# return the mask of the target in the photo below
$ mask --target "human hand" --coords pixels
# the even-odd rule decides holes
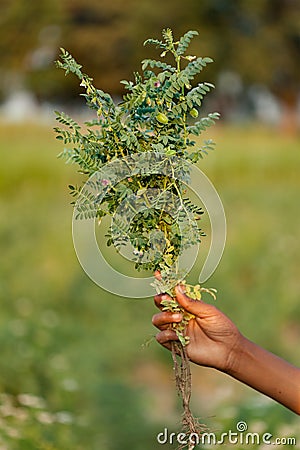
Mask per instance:
[[[243,337],[232,321],[224,314],[213,305],[198,300],[194,300],[185,295],[182,286],[176,286],[176,299],[179,305],[194,316],[187,325],[185,335],[189,337],[189,342],[186,348],[189,359],[195,363],[203,366],[212,367],[225,372],[229,372],[233,363],[232,359],[235,358],[237,348],[239,347]],[[156,337],[157,341],[165,347],[171,350],[171,342],[179,340],[172,326],[173,323],[179,323],[182,319],[182,314],[167,312],[169,311],[163,311],[153,316],[152,322],[160,331]],[[159,294],[154,297],[156,305],[161,309],[161,300],[172,300],[167,294]]]

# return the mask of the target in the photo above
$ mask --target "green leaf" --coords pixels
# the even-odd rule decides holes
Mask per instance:
[[[174,279],[178,279],[175,263],[181,251],[200,241],[203,232],[195,225],[187,226],[184,221],[186,214],[197,219],[203,212],[202,208],[183,197],[183,181],[189,183],[190,170],[184,167],[185,161],[196,162],[215,145],[209,139],[199,148],[195,148],[196,140],[191,139],[192,134],[198,136],[218,119],[218,113],[211,113],[190,125],[191,116],[195,117],[204,97],[214,86],[209,83],[200,83],[195,87],[191,86],[195,78],[212,60],[211,58],[185,55],[193,37],[197,35],[197,31],[188,31],[177,42],[173,37],[172,30],[168,28],[162,31],[163,40],[149,39],[143,43],[154,45],[160,49],[160,58],[142,60],[142,73],[134,73],[133,81],[121,80],[126,91],[120,104],[116,105],[110,95],[94,86],[92,78],[82,72],[82,66],[63,48],[58,64],[66,73],[72,73],[80,79],[80,84],[85,90],[86,105],[95,115],[82,126],[75,120],[64,113],[56,113],[59,126],[54,129],[57,138],[64,143],[65,149],[59,154],[68,162],[78,164],[81,175],[90,176],[110,162],[121,161],[140,153],[154,152],[162,154],[162,160],[151,166],[151,161],[141,168],[130,164],[128,175],[113,172],[106,176],[111,180],[117,179],[121,182],[107,186],[101,205],[99,198],[83,187],[71,186],[69,191],[73,197],[77,197],[75,215],[78,219],[103,217],[108,214],[113,216],[120,205],[124,208],[137,208],[132,199],[134,194],[140,203],[145,204],[145,199],[141,198],[150,188],[160,193],[152,199],[152,207],[141,213],[136,213],[134,218],[129,224],[122,221],[113,224],[114,237],[108,235],[108,245],[113,245],[118,249],[130,241],[135,248],[144,253],[136,256],[136,269],[154,270],[158,268],[172,274]],[[167,244],[159,253],[149,237],[150,231],[155,229],[162,233]],[[173,202],[176,212],[173,216],[165,213],[167,201],[165,192],[180,198],[180,203]],[[176,181],[170,176],[163,175],[162,169],[166,168],[182,181]],[[168,52],[173,61],[167,63],[161,60]],[[179,233],[179,221],[182,226]],[[185,339],[182,333],[182,344]],[[96,188],[104,188],[99,184]],[[144,255],[149,256],[148,261]]]
[[[150,38],[145,41],[144,41],[143,45],[145,46],[150,44],[151,45],[155,45],[157,47],[162,48],[166,48],[165,44],[164,43],[160,41],[155,39]]]
[[[177,49],[177,54],[179,55],[183,55],[186,51],[191,41],[194,36],[198,35],[198,32],[196,31],[188,31],[180,38]]]

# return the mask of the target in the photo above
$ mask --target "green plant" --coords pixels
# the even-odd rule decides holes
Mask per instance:
[[[88,107],[95,111],[96,118],[81,125],[64,113],[57,113],[57,120],[63,127],[55,127],[57,137],[68,147],[59,155],[69,162],[77,163],[82,174],[93,179],[92,184],[96,191],[90,190],[85,183],[81,187],[70,186],[78,218],[101,218],[107,215],[116,217],[107,236],[107,245],[114,245],[118,251],[129,242],[133,249],[136,270],[149,270],[156,273],[155,287],[160,292],[167,292],[174,297],[174,286],[181,282],[186,284],[189,295],[200,300],[201,292],[206,291],[215,297],[215,290],[187,285],[183,278],[178,263],[178,259],[183,250],[201,241],[204,232],[196,225],[204,210],[190,200],[185,187],[189,183],[190,167],[215,146],[212,140],[206,140],[199,148],[196,138],[219,118],[219,113],[212,113],[195,121],[204,96],[215,86],[203,81],[192,88],[192,83],[205,66],[212,62],[211,58],[186,55],[191,39],[199,33],[190,30],[176,42],[170,29],[163,31],[163,40],[149,39],[144,44],[152,44],[161,49],[160,60],[147,59],[142,62],[142,74],[135,72],[133,81],[122,80],[127,92],[117,106],[110,95],[94,87],[92,78],[82,72],[82,68],[66,50],[61,49],[61,60],[57,61],[57,66],[76,75],[81,81],[81,85],[85,90],[84,96]],[[189,405],[191,390],[189,363],[185,347],[188,343],[184,333],[185,326],[192,316],[182,311],[185,319],[175,329],[180,341],[173,345],[173,356],[178,390],[183,400],[184,412],[183,425],[190,432],[197,432],[199,428],[190,411]],[[162,303],[164,308],[171,311],[181,309],[175,301]],[[162,59],[170,55],[172,63],[165,63]],[[112,184],[111,179],[116,175],[121,180]],[[133,211],[129,224],[125,215]],[[121,204],[124,215],[117,216]],[[180,363],[176,360],[179,353]],[[119,164],[111,165],[116,160]]]

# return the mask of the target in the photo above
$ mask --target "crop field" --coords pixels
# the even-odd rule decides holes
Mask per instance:
[[[148,346],[144,344],[156,333],[150,321],[156,309],[151,299],[131,299],[116,297],[95,285],[81,269],[73,247],[71,226],[72,210],[67,184],[80,183],[81,175],[56,157],[62,148],[55,138],[51,125],[0,123],[0,241],[1,245],[0,278],[0,450],[150,450],[158,448],[175,449],[175,444],[160,445],[156,436],[165,429],[177,431],[180,412],[172,376],[171,355],[153,340]],[[213,138],[218,146],[198,164],[214,184],[224,204],[228,230],[226,247],[220,265],[205,286],[218,289],[216,305],[231,318],[248,338],[300,367],[300,209],[300,138],[279,133],[276,129],[250,124],[243,126],[218,125],[205,136]],[[275,448],[300,448],[300,418],[281,406],[224,375],[207,368],[193,367],[193,411],[209,428],[219,434],[229,430],[236,431],[236,423],[245,421],[249,432],[270,433],[275,437],[296,437],[297,445],[279,445]],[[245,448],[262,449],[270,448],[266,444],[254,442]],[[193,268],[190,280],[195,283],[200,270],[199,264]],[[203,242],[203,253],[208,249],[209,236]],[[203,218],[203,229],[209,226],[208,218]]]

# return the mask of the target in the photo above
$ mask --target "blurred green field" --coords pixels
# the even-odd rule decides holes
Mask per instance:
[[[176,431],[179,415],[172,375],[170,355],[154,343],[145,348],[142,344],[155,333],[150,319],[155,310],[152,300],[132,300],[116,297],[102,290],[87,277],[78,263],[72,243],[71,228],[72,209],[67,185],[81,179],[73,167],[65,165],[55,157],[62,149],[49,125],[11,125],[2,123],[0,127],[1,162],[0,167],[0,240],[1,244],[0,285],[1,312],[0,317],[0,449],[33,450],[148,450],[161,447],[155,437],[166,425]],[[217,141],[217,149],[199,165],[213,182],[221,197],[226,211],[228,234],[225,252],[219,267],[207,284],[219,290],[217,305],[234,320],[246,336],[299,366],[300,318],[300,217],[299,206],[300,184],[300,137],[283,136],[272,129],[266,129],[252,124],[244,127],[218,126],[208,134]],[[240,420],[246,420],[250,431],[269,432],[276,436],[296,436],[300,445],[300,419],[291,412],[223,375],[208,369],[194,367],[193,411],[213,429],[226,431]],[[200,268],[195,266],[190,280],[195,282]],[[246,448],[265,448],[255,444]]]

